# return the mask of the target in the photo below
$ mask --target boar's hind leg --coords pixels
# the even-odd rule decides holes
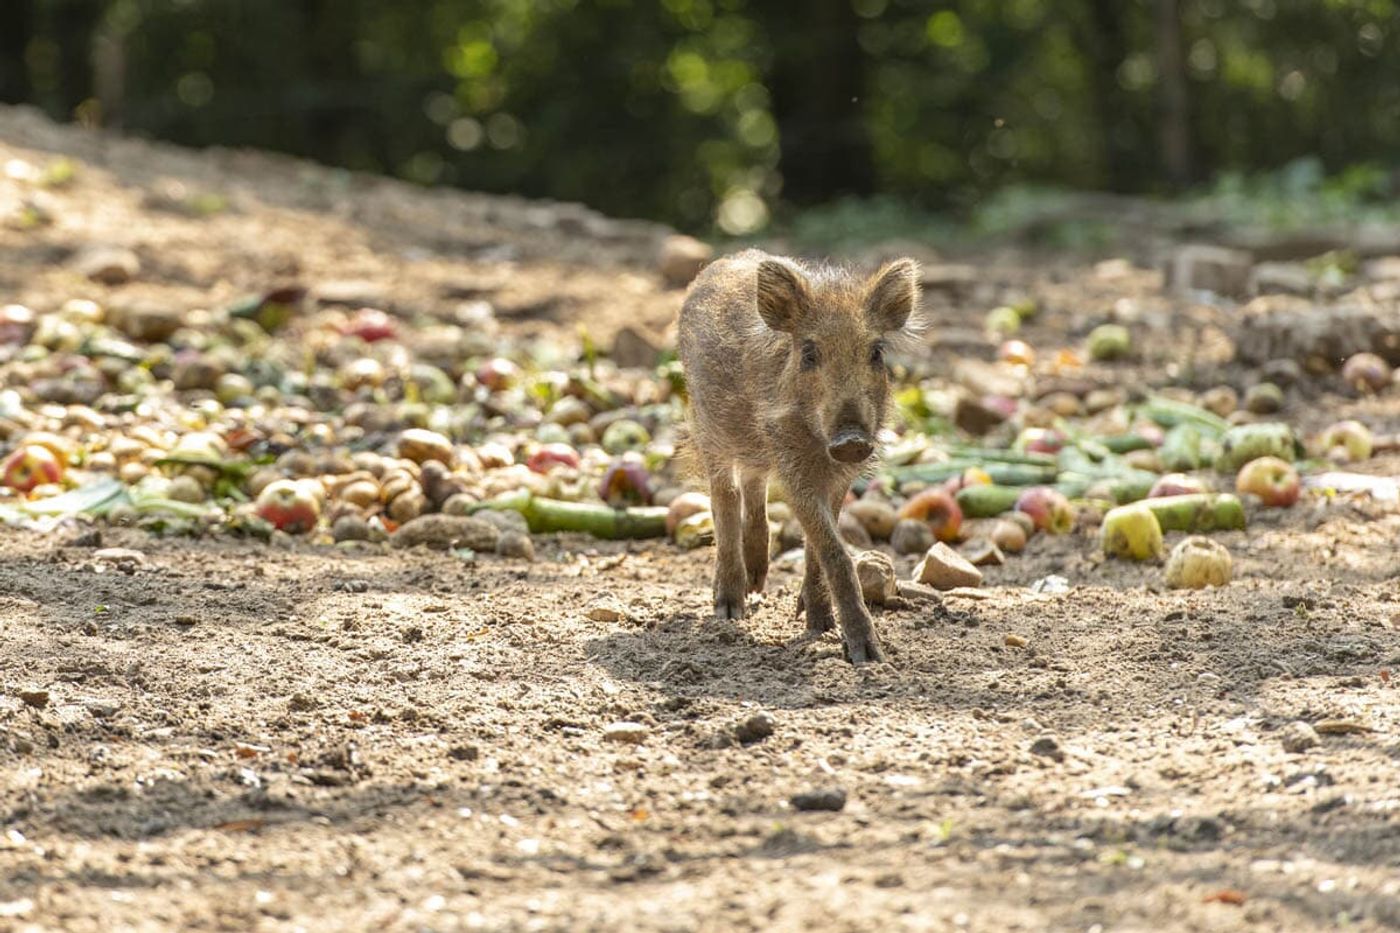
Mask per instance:
[[[831,630],[836,625],[830,597],[821,568],[820,557],[812,543],[808,541],[805,546],[804,575],[801,589],[797,602],[797,612],[806,614],[807,630],[810,635],[819,635]]]
[[[709,473],[711,500],[717,550],[714,593],[715,616],[720,619],[740,619],[744,616],[747,582],[742,545],[742,512],[740,492],[735,482],[733,464],[710,464]]]
[[[852,663],[859,664],[882,661],[884,655],[862,595],[853,563],[837,531],[834,511],[830,503],[805,500],[800,498],[794,505],[806,537],[809,555],[814,550],[841,625],[846,652]],[[812,605],[807,605],[810,630]]]
[[[761,592],[765,584],[769,561],[770,541],[766,507],[767,491],[767,475],[760,473],[746,473],[742,476],[741,491],[743,522],[742,540],[743,546],[743,556],[747,579],[748,592]]]

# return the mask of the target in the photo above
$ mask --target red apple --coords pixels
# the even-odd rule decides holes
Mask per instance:
[[[1148,494],[1148,498],[1156,498],[1204,493],[1212,491],[1209,483],[1197,477],[1182,473],[1170,473],[1162,476],[1155,482]]]
[[[1014,508],[1030,517],[1036,528],[1054,534],[1064,534],[1072,529],[1074,518],[1074,511],[1066,497],[1055,488],[1044,486],[1030,487],[1019,495]]]
[[[0,465],[0,482],[12,489],[27,494],[40,485],[60,482],[65,466],[49,447],[38,444],[27,444],[16,449]]]
[[[961,529],[963,518],[962,510],[952,495],[945,489],[938,487],[923,490],[911,498],[898,510],[897,517],[901,519],[912,519],[925,522],[938,540],[947,542],[956,540]]]
[[[1236,488],[1239,493],[1257,496],[1266,506],[1287,507],[1292,505],[1299,499],[1301,488],[1299,475],[1292,465],[1277,457],[1265,456],[1248,462],[1241,468],[1236,480]]]
[[[710,511],[711,505],[709,496],[699,492],[689,491],[679,495],[669,503],[666,519],[667,535],[674,537],[677,528],[683,521],[696,514]]]
[[[340,330],[344,335],[357,337],[371,343],[394,338],[396,334],[396,321],[381,310],[366,307],[358,310]]]
[[[287,479],[281,479],[268,484],[258,496],[255,502],[255,513],[276,528],[292,534],[306,533],[314,528],[320,517],[320,502],[312,490],[304,483]]]
[[[573,447],[567,444],[555,442],[541,445],[526,461],[528,468],[534,472],[543,474],[547,473],[556,466],[566,466],[572,468],[577,468],[581,462],[578,454]]]
[[[1343,420],[1332,425],[1319,436],[1317,446],[1320,454],[1335,462],[1357,462],[1369,459],[1373,451],[1374,443],[1371,431],[1363,424],[1354,420]]]
[[[648,474],[644,465],[638,459],[619,459],[612,463],[600,481],[598,491],[599,497],[613,507],[650,504],[652,494]]]
[[[1017,365],[1032,366],[1035,360],[1035,353],[1032,347],[1024,341],[1017,339],[1012,339],[1004,342],[999,347],[998,356],[1001,361]]]
[[[1060,432],[1052,428],[1029,427],[1024,429],[1015,441],[1014,447],[1018,450],[1027,452],[1055,454],[1065,445],[1066,437]]]
[[[480,365],[476,372],[477,383],[491,392],[496,392],[508,388],[515,383],[519,375],[519,367],[510,360],[498,357],[488,360]]]

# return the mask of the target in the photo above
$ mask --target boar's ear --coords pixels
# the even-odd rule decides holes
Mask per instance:
[[[799,271],[785,263],[769,259],[759,263],[756,272],[756,292],[757,310],[764,322],[773,330],[791,332],[796,330],[809,304],[806,279]]]
[[[919,277],[917,264],[913,259],[904,258],[886,264],[868,281],[865,308],[868,321],[875,330],[881,332],[897,331],[908,325],[919,300]]]

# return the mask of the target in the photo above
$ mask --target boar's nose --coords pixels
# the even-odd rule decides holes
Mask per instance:
[[[859,463],[868,458],[873,452],[873,445],[869,433],[857,428],[845,428],[838,431],[830,440],[828,446],[829,455],[836,461],[844,463]]]

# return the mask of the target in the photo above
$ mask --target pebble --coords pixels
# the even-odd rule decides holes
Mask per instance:
[[[812,788],[798,793],[791,796],[789,802],[794,809],[800,811],[815,811],[838,812],[844,809],[847,801],[847,795],[844,789],[836,787]]]
[[[1286,725],[1280,739],[1285,751],[1295,755],[1314,747],[1322,741],[1317,735],[1317,730],[1300,719]]]
[[[903,519],[895,523],[890,535],[890,543],[897,554],[905,555],[925,552],[936,542],[932,531],[925,522],[912,519]]]
[[[879,606],[884,605],[892,598],[898,595],[895,570],[892,559],[887,555],[877,550],[865,550],[856,555],[855,566],[864,599],[867,604]]]
[[[1056,761],[1062,761],[1065,756],[1058,739],[1053,736],[1047,735],[1037,739],[1030,745],[1029,750],[1032,754],[1049,758]]]
[[[83,706],[96,718],[105,719],[115,716],[121,710],[122,705],[119,701],[103,699],[90,699],[83,702]]]
[[[370,537],[370,531],[368,523],[361,516],[348,514],[337,518],[332,527],[331,532],[335,542],[355,541],[367,541]]]
[[[81,253],[75,261],[77,271],[92,281],[108,285],[119,285],[127,283],[138,276],[141,268],[139,259],[132,250],[116,247],[97,247]]]
[[[92,558],[97,561],[116,564],[125,563],[132,563],[143,566],[147,561],[144,552],[135,549],[118,547],[110,547],[97,550],[92,554]]]
[[[771,736],[775,730],[775,722],[771,716],[764,712],[756,712],[736,725],[734,735],[738,742],[745,745],[756,743]]]
[[[18,698],[28,706],[38,709],[42,709],[49,703],[50,697],[49,691],[45,689],[29,689],[21,688],[17,693]]]
[[[1009,647],[1020,648],[1026,647],[1028,641],[1023,637],[1016,634],[1008,634],[1004,636],[1004,644]]]
[[[587,613],[587,617],[592,621],[609,623],[622,621],[627,616],[622,610],[614,606],[604,604],[591,607]]]
[[[1002,551],[994,542],[984,539],[974,539],[965,545],[962,552],[963,556],[972,564],[976,566],[1000,566],[1004,564],[1006,559]]]
[[[409,548],[421,545],[431,549],[444,551],[456,548],[465,548],[476,551],[494,551],[500,532],[495,526],[484,520],[473,516],[452,516],[440,514],[426,514],[406,522],[389,538],[394,548]]]
[[[643,742],[649,733],[648,727],[639,722],[624,721],[611,723],[603,728],[603,741],[627,744],[639,744]]]
[[[658,270],[664,280],[673,287],[684,287],[692,281],[713,256],[713,250],[708,244],[689,236],[677,234],[666,237],[661,246],[657,262]]]
[[[518,559],[533,562],[535,558],[533,542],[529,534],[516,529],[509,529],[501,532],[497,542],[496,553],[503,557]]]
[[[975,587],[982,583],[983,575],[980,571],[950,547],[942,542],[937,542],[930,548],[913,572],[913,580],[941,590],[947,590],[967,586]]]

